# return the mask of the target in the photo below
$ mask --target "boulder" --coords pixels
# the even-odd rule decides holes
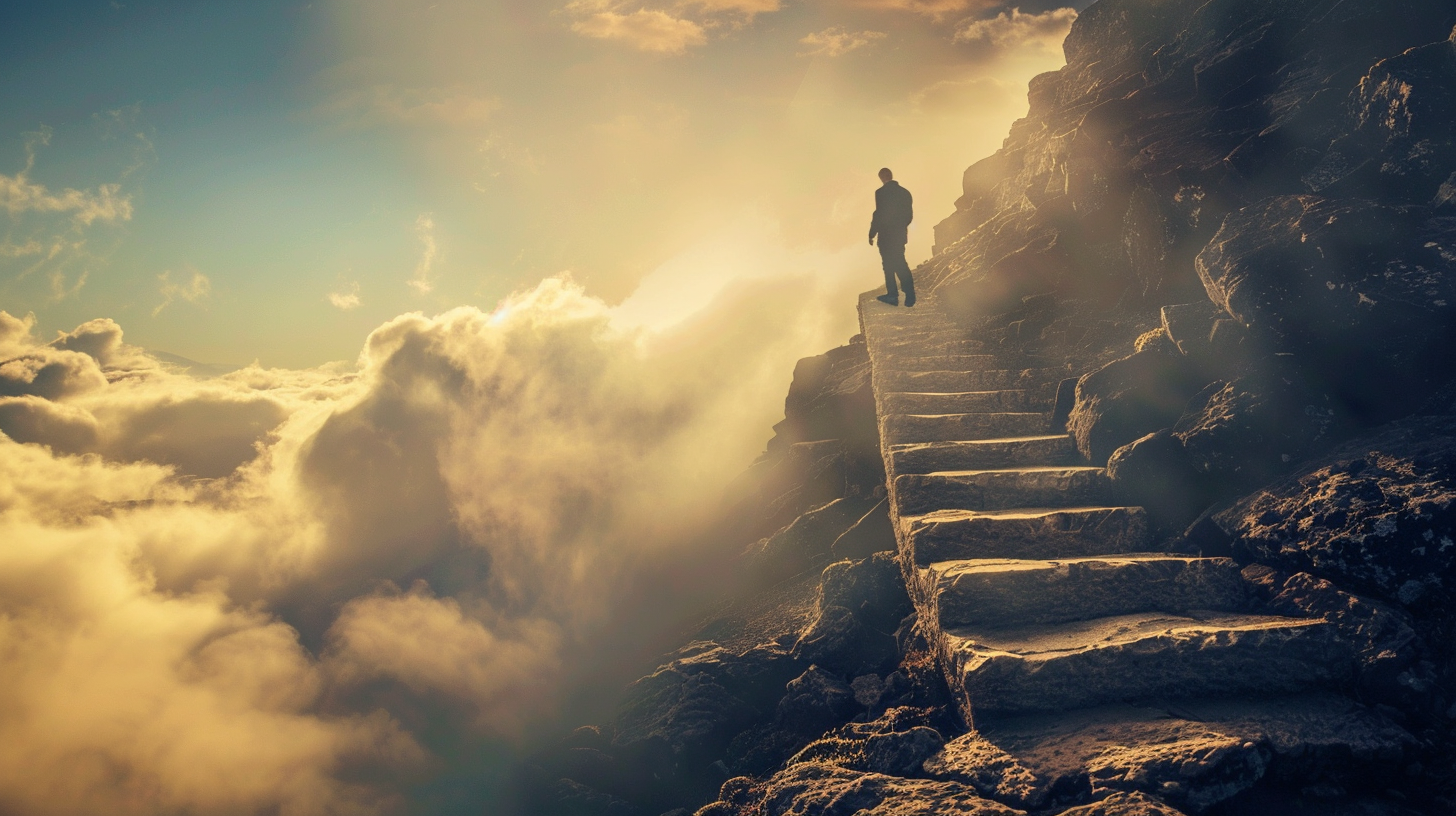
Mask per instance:
[[[840,606],[850,610],[868,624],[891,633],[912,610],[900,568],[892,553],[879,553],[870,557],[855,561],[842,561],[827,566],[822,574],[820,607]]]
[[[944,745],[942,749],[924,761],[923,770],[926,775],[934,779],[953,781],[970,786],[983,796],[1024,810],[1037,810],[1047,802],[1050,792],[1049,784],[1024,766],[1015,758],[975,732],[957,737]]]
[[[1206,383],[1197,370],[1182,357],[1149,347],[1085,375],[1078,381],[1074,406],[1066,423],[1083,455],[1095,464],[1105,463],[1114,451],[1146,435],[1171,426],[1183,412],[1187,403]]]
[[[1251,340],[1273,351],[1289,353],[1327,389],[1362,415],[1380,418],[1395,417],[1451,374],[1456,334],[1456,232],[1449,219],[1435,218],[1427,211],[1360,200],[1336,200],[1307,196],[1278,196],[1232,213],[1197,259],[1196,268],[1211,300],[1248,328]]]
[[[893,632],[911,608],[897,563],[889,553],[857,561],[841,561],[826,567],[822,575],[818,615],[794,644],[793,653],[798,659],[831,669],[846,677],[885,673],[893,667],[899,651]]]
[[[1234,539],[1235,551],[1246,559],[1274,565],[1288,572],[1307,572],[1347,589],[1413,608],[1439,608],[1456,585],[1456,417],[1422,417],[1390,424],[1298,467],[1286,477],[1238,501],[1214,518]]]
[[[1200,812],[1250,788],[1263,777],[1268,768],[1271,752],[1268,746],[1239,736],[1211,731],[1201,733],[1189,728],[1189,732],[1167,741],[1110,746],[1089,763],[1088,772],[1094,792],[1114,791],[1155,793],[1171,803],[1194,812]]]
[[[1196,471],[1185,447],[1169,428],[1145,436],[1115,450],[1107,462],[1108,474],[1119,494],[1132,504],[1146,508],[1155,527],[1184,526],[1206,506],[1208,491],[1200,474]]]
[[[1345,639],[1354,645],[1358,681],[1366,696],[1386,703],[1412,705],[1411,694],[1417,690],[1430,691],[1429,668],[1417,664],[1427,651],[1408,614],[1373,600],[1341,591],[1329,582],[1304,573],[1287,578],[1267,606],[1277,614],[1298,615],[1322,618],[1335,624]]]
[[[811,666],[807,671],[787,684],[785,693],[776,709],[774,723],[779,729],[805,735],[820,734],[850,719],[860,710],[852,688],[843,680],[815,666]]]
[[[930,725],[930,711],[926,709],[903,707],[889,709],[875,720],[847,724],[809,744],[789,760],[790,764],[809,762],[824,762],[855,770],[905,777],[922,776],[921,766],[927,758],[937,753],[945,743],[944,737]]]
[[[1160,313],[1163,328],[1167,336],[1181,354],[1191,357],[1207,357],[1212,350],[1213,327],[1220,318],[1228,318],[1227,314],[1210,301],[1203,300],[1191,303],[1169,305],[1161,308]]]
[[[793,765],[771,778],[762,805],[763,816],[909,816],[1012,816],[1021,812],[981,797],[971,788],[955,782],[905,779],[879,774],[855,771],[827,763],[812,762]]]
[[[1295,366],[1276,357],[1231,381],[1215,381],[1196,395],[1171,430],[1184,449],[1189,465],[1213,483],[1224,487],[1227,497],[1231,488],[1246,487],[1269,480],[1349,432],[1350,422],[1334,399],[1306,385]]]

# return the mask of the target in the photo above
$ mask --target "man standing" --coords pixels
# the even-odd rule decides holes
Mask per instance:
[[[899,305],[896,277],[905,293],[905,307],[913,307],[916,299],[911,271],[905,258],[905,248],[908,241],[908,227],[913,218],[911,193],[894,181],[891,169],[885,168],[878,172],[883,185],[875,191],[876,206],[869,232],[869,242],[874,245],[878,236],[878,246],[885,276],[887,293],[876,299],[891,305]]]

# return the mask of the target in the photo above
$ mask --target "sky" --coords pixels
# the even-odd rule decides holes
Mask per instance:
[[[1027,80],[1057,66],[1075,7],[994,5],[974,0],[554,0],[550,2],[61,2],[0,9],[0,575],[0,814],[497,814],[511,765],[563,720],[593,678],[661,637],[686,610],[652,604],[720,584],[720,562],[701,548],[732,482],[765,449],[798,359],[839,345],[856,331],[855,295],[882,280],[867,232],[878,168],[889,165],[918,200],[909,257],[927,257],[933,224],[951,212],[965,166],[993,152],[1024,107]]]
[[[15,314],[34,312],[46,335],[103,315],[120,321],[137,344],[206,362],[298,366],[353,359],[369,330],[403,311],[434,313],[464,303],[490,306],[512,292],[565,272],[611,305],[627,300],[651,274],[687,257],[717,268],[697,273],[680,269],[634,310],[640,319],[666,323],[701,306],[727,276],[753,275],[766,252],[874,286],[877,257],[865,250],[831,271],[823,258],[862,243],[879,166],[891,166],[920,204],[909,253],[913,262],[929,254],[931,225],[952,211],[961,169],[997,148],[1011,119],[1024,113],[1026,79],[1060,64],[1060,40],[1074,12],[1029,4],[1013,11],[978,0],[741,0],[410,2],[383,0],[224,3],[62,1],[8,6],[0,32],[0,177],[5,185],[0,250],[0,306]]]

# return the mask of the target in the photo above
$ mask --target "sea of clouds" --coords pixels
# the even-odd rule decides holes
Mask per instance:
[[[121,325],[101,317],[54,338],[37,338],[32,317],[0,316],[0,814],[369,813],[440,810],[421,794],[443,776],[490,778],[480,745],[522,745],[556,714],[583,672],[580,655],[628,647],[635,633],[616,626],[656,564],[693,561],[685,548],[720,511],[724,487],[760,450],[779,416],[794,358],[840,343],[853,331],[852,288],[811,277],[770,278],[725,288],[711,305],[672,326],[649,331],[564,278],[550,278],[486,311],[465,306],[434,316],[403,314],[371,332],[356,363],[286,371],[252,366],[213,378],[197,378],[126,343]],[[484,788],[462,795],[467,805],[491,796]]]

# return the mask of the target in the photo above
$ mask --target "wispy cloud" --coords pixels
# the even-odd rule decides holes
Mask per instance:
[[[82,225],[89,225],[98,220],[108,222],[130,220],[133,210],[130,196],[121,194],[119,184],[102,184],[90,192],[67,188],[55,193],[45,186],[31,181],[29,175],[34,168],[36,149],[48,144],[52,133],[51,128],[43,127],[40,131],[27,135],[25,167],[14,176],[0,175],[0,204],[12,217],[27,212],[50,213],[69,213],[75,222]]]
[[[680,54],[691,48],[706,44],[712,31],[719,29],[732,30],[750,24],[757,15],[778,11],[782,6],[780,0],[680,0],[670,3],[640,4],[618,0],[574,0],[563,9],[572,19],[571,27],[574,32],[591,38],[617,41],[642,51],[665,54]]]
[[[660,10],[639,9],[628,14],[622,14],[612,11],[596,11],[574,22],[571,29],[585,36],[598,39],[621,41],[641,51],[675,54],[683,53],[690,47],[704,45],[707,37],[702,26],[690,20],[679,18]]]
[[[1059,50],[1077,16],[1077,12],[1071,8],[1060,8],[1032,14],[1022,13],[1019,9],[1003,12],[992,18],[968,22],[956,31],[955,40],[965,42],[984,42],[1000,48],[1013,48],[1034,46],[1053,51]]]
[[[427,294],[433,291],[434,285],[431,278],[438,249],[435,233],[436,226],[432,214],[424,213],[417,217],[415,224],[415,232],[422,244],[423,249],[421,257],[408,284],[421,294]]]
[[[171,270],[164,271],[158,277],[160,284],[160,290],[163,300],[151,313],[155,317],[177,300],[195,304],[202,302],[211,295],[211,282],[204,274],[197,270],[189,267],[175,279]]]
[[[851,32],[842,27],[835,26],[806,36],[800,39],[800,44],[808,46],[808,50],[801,52],[799,56],[826,57],[837,57],[866,46],[885,37],[885,33],[876,31],[867,31]]]
[[[326,299],[331,305],[343,311],[348,311],[356,308],[361,305],[360,288],[358,281],[352,281],[327,294]]]

